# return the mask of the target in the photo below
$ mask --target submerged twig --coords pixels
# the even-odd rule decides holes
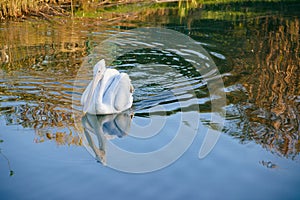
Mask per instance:
[[[14,172],[11,167],[10,162],[6,155],[2,153],[1,149],[0,148],[0,153],[4,158],[7,162],[10,173],[10,176],[13,176],[14,174]]]

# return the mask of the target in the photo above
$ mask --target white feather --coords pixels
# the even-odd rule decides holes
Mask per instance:
[[[132,94],[133,92],[133,87],[130,79],[128,75],[124,73],[121,73],[115,69],[110,69],[105,67],[105,61],[101,59],[95,66],[93,71],[94,77],[85,90],[81,98],[81,103],[85,109],[82,111],[92,114],[109,114],[118,113],[128,109],[132,106],[133,100]]]

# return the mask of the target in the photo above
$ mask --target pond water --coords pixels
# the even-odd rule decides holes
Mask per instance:
[[[299,26],[300,4],[296,1],[282,3],[236,3],[212,5],[195,5],[188,10],[173,3],[141,10],[129,16],[120,16],[109,22],[94,18],[59,19],[54,22],[39,20],[27,20],[23,22],[6,22],[0,24],[1,69],[0,76],[0,196],[5,199],[45,199],[68,198],[76,199],[89,198],[118,199],[124,198],[141,199],[199,199],[203,198],[218,199],[222,198],[239,199],[299,199],[300,165],[299,161],[300,143],[300,90]],[[84,115],[81,111],[80,96],[91,79],[93,63],[104,57],[110,66],[128,74],[135,89],[133,108],[119,115],[99,116]],[[146,31],[141,27],[155,27]],[[148,34],[155,29],[155,36]],[[212,144],[210,149],[204,144]],[[221,86],[217,80],[222,80]],[[221,98],[226,93],[226,99]]]

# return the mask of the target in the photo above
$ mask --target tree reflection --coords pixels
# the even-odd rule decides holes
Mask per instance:
[[[48,140],[55,141],[57,145],[81,145],[81,139],[73,133],[75,129],[72,108],[72,101],[73,81],[81,64],[84,57],[87,53],[89,45],[85,40],[86,38],[80,35],[80,31],[72,24],[66,28],[65,26],[56,26],[57,24],[30,22],[24,22],[17,26],[1,24],[2,26],[0,37],[0,64],[1,68],[0,75],[0,111],[6,121],[6,125],[20,125],[25,128],[34,128],[36,133],[35,143],[43,142]]]
[[[238,139],[242,142],[253,141],[265,148],[287,158],[294,158],[300,153],[300,113],[300,84],[299,79],[300,67],[299,17],[286,17],[289,13],[280,13],[281,2],[274,4],[262,2],[254,6],[251,2],[245,3],[241,6],[235,0],[234,4],[223,4],[198,7],[187,11],[180,17],[177,5],[172,7],[147,9],[126,18],[127,24],[121,20],[113,24],[120,26],[139,26],[142,22],[162,25],[176,29],[189,34],[192,38],[204,43],[207,50],[222,53],[227,58],[224,60],[214,57],[221,73],[230,73],[232,76],[224,76],[224,81],[227,88],[228,112],[227,123],[225,132]],[[62,27],[48,27],[48,25],[27,23],[22,25],[22,30],[3,27],[0,36],[1,59],[0,111],[5,117],[7,124],[17,124],[26,127],[31,127],[37,130],[36,142],[52,140],[61,145],[82,145],[82,141],[74,136],[72,129],[74,122],[71,112],[72,83],[81,64],[83,57],[87,55],[92,45],[86,42],[88,37],[82,33],[80,29],[73,24],[68,32]],[[275,15],[270,15],[264,9],[270,10],[274,6],[279,13]],[[186,64],[179,71],[185,71]],[[93,30],[91,28],[87,31],[89,35]],[[204,108],[211,108],[207,104]]]
[[[240,129],[245,131],[238,133],[238,129],[230,133],[243,140],[253,140],[270,150],[284,156],[293,158],[299,153],[300,149],[299,135],[300,131],[300,118],[299,111],[300,107],[299,74],[299,65],[300,61],[299,54],[299,19],[287,19],[279,17],[266,17],[266,18],[258,20],[253,23],[254,26],[251,31],[251,39],[250,48],[252,52],[250,56],[246,54],[242,61],[240,58],[235,60],[237,64],[244,65],[236,70],[235,74],[241,74],[239,80],[247,91],[247,99],[236,104],[239,109],[239,113],[242,121],[239,122]]]
[[[178,29],[184,32],[188,30],[191,37],[207,44],[206,49],[222,53],[227,57],[226,61],[218,59],[215,60],[221,72],[232,74],[228,77],[224,75],[224,80],[227,87],[228,113],[226,132],[234,137],[239,138],[241,142],[254,141],[270,151],[289,158],[294,158],[299,154],[300,148],[299,136],[300,132],[300,117],[299,113],[300,107],[299,76],[300,72],[299,45],[299,20],[296,2],[285,3],[279,2],[259,2],[255,3],[234,1],[234,2],[205,5],[190,10],[182,16],[174,17],[174,9],[169,8],[145,11],[144,15],[141,15],[140,19],[155,20],[155,23],[160,23],[172,27],[176,21],[185,26]],[[278,15],[268,15],[276,10]],[[214,49],[213,45],[218,45]]]

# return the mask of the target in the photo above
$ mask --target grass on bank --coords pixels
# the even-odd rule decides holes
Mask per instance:
[[[172,7],[177,7],[179,11],[179,16],[185,16],[190,9],[205,5],[211,5],[235,3],[252,2],[285,2],[296,1],[294,0],[220,0],[0,0],[0,20],[23,18],[30,16],[35,16],[47,18],[54,16],[73,16],[73,14],[78,17],[101,17],[104,12],[127,13],[137,12],[149,8],[153,8],[157,7],[161,8]]]

